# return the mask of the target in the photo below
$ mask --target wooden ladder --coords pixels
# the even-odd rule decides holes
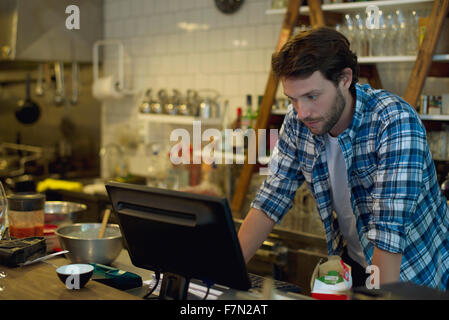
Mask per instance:
[[[427,76],[434,76],[447,77],[449,74],[449,64],[441,62],[433,62],[433,56],[445,18],[448,14],[449,0],[435,0],[433,6],[432,12],[428,20],[423,41],[420,46],[415,64],[404,96],[404,99],[413,106],[416,106]],[[341,15],[327,12],[323,14],[320,0],[308,0],[308,4],[310,11],[309,17],[299,15],[299,9],[304,0],[289,0],[286,14],[284,18],[277,45],[276,52],[278,52],[292,34],[294,29],[298,22],[310,24],[312,27],[325,26],[325,21],[333,21],[341,19]],[[257,129],[267,129],[267,127],[279,83],[272,70],[270,72],[255,127],[256,134],[254,138],[257,147]],[[247,193],[256,164],[247,163],[247,155],[245,155],[245,161],[239,177],[237,181],[231,205],[231,208],[234,213],[240,213],[242,206],[247,195]],[[377,69],[375,64],[360,66],[360,76],[367,78],[371,86],[375,88],[382,88],[382,86]]]

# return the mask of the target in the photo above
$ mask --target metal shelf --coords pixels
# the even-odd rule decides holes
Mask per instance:
[[[346,3],[324,4],[321,7],[323,11],[345,13],[343,12],[359,11],[366,8],[368,5],[372,5],[383,8],[386,7],[394,7],[395,9],[401,6],[407,6],[414,5],[414,7],[421,5],[425,5],[433,2],[433,0],[399,0],[393,1],[385,0],[383,1],[372,1],[356,2]],[[270,9],[266,10],[266,15],[278,15],[285,14],[287,11],[286,7],[281,9]],[[301,6],[300,11],[301,14],[309,14],[309,6]]]
[[[141,113],[137,116],[139,120],[144,120],[148,122],[162,123],[167,124],[189,125],[193,125],[193,121],[201,121],[201,125],[212,126],[221,126],[222,122],[222,118],[215,118],[207,119],[198,117],[188,116],[177,115],[159,114],[145,114]]]
[[[439,115],[423,114],[419,114],[419,116],[422,120],[441,121],[449,121],[449,115]],[[270,113],[277,115],[286,115],[288,111],[289,110],[283,109],[279,109],[281,110],[272,110],[272,112]]]
[[[416,60],[416,56],[378,56],[368,57],[364,56],[366,57],[358,57],[358,63],[361,64],[383,63],[405,62],[413,62]],[[433,61],[441,61],[439,62],[449,61],[449,54],[437,54],[433,56]]]
[[[449,121],[449,115],[433,115],[425,114],[421,114],[419,115],[422,120],[442,121]]]

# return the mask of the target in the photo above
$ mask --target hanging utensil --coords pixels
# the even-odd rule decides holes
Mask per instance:
[[[65,100],[65,92],[64,87],[65,89],[64,82],[64,67],[62,62],[56,62],[54,66],[55,71],[56,85],[56,89],[54,99],[54,103],[58,106],[64,105],[63,104]]]
[[[71,97],[70,101],[72,105],[73,105],[78,103],[79,87],[79,65],[77,62],[73,62],[72,65],[72,88]]]
[[[38,96],[43,96],[44,92],[43,87],[43,64],[39,64],[38,69],[38,73],[37,84],[35,90],[35,94]]]
[[[25,100],[20,100],[18,104],[18,108],[15,113],[15,115],[18,121],[24,124],[32,124],[37,121],[40,116],[41,111],[39,105],[31,99],[30,92],[30,83],[31,81],[29,72],[27,73],[26,80],[26,96]]]

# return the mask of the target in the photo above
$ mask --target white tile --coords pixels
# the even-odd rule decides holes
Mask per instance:
[[[125,19],[124,22],[124,28],[122,36],[127,38],[132,37],[133,37],[137,34],[135,32],[136,30],[136,24],[135,20],[131,19]]]
[[[170,57],[165,55],[161,56],[161,71],[163,75],[169,75],[173,74],[173,67],[170,62]]]
[[[224,44],[223,49],[227,50],[231,50],[235,48],[235,41],[238,41],[238,36],[236,33],[237,28],[228,28],[224,29],[224,40],[223,38]]]
[[[172,54],[176,52],[179,47],[177,43],[178,38],[177,34],[169,34],[171,35],[167,35],[167,48],[166,50],[167,54]]]
[[[202,89],[208,88],[208,78],[206,75],[199,73],[195,75],[195,89],[199,90]]]
[[[191,23],[195,23],[199,25],[203,25],[204,24],[203,20],[203,16],[201,11],[199,10],[190,10],[192,11],[187,11],[186,13],[188,17],[188,22]]]
[[[180,54],[176,56],[176,60],[178,61],[178,74],[184,75],[187,74],[188,70],[188,63],[187,56],[184,54]]]
[[[156,83],[155,87],[158,88],[167,88],[167,78],[164,76],[158,76],[156,79]]]
[[[255,76],[253,73],[247,73],[243,74],[240,74],[240,87],[239,94],[244,95],[248,93],[252,93],[256,91],[255,89],[256,85]]]
[[[218,58],[218,60],[219,69],[221,72],[222,73],[228,73],[231,67],[231,52],[229,51],[226,51],[219,53]]]
[[[268,78],[268,74],[261,72],[255,74],[255,94],[259,95],[263,93],[265,89],[267,82]],[[257,102],[258,101],[253,101],[253,106],[255,102],[256,104]]]
[[[220,12],[217,11],[216,18],[216,23],[215,23],[217,28],[223,28],[230,24],[228,22],[227,19],[228,17],[224,14]]]
[[[114,29],[114,23],[109,21],[106,21],[104,25],[104,35],[105,39],[110,39],[114,37],[113,32],[114,32],[113,27]]]
[[[202,14],[202,20],[204,24],[208,25],[210,29],[213,29],[217,27],[217,19],[218,13],[216,9],[214,8],[205,8],[200,11]]]
[[[196,54],[188,54],[186,57],[187,69],[187,73],[190,74],[194,74],[199,72],[200,65],[199,60],[199,56]]]
[[[223,90],[223,82],[224,84],[223,78],[222,76],[214,74],[213,73],[210,77],[210,86],[211,88],[216,90],[222,94]]]
[[[161,56],[160,56],[155,55],[151,57],[153,58],[152,61],[150,63],[153,70],[152,74],[158,76],[162,74],[162,67]]]
[[[245,73],[249,70],[247,70],[246,57],[246,52],[244,51],[239,50],[235,50],[231,52],[231,72],[241,73]]]
[[[147,62],[145,58],[143,57],[138,57],[134,59],[134,65],[135,75],[140,76],[141,76],[145,75],[146,69],[146,64]]]
[[[154,6],[154,1],[152,0],[144,0],[144,5],[143,10],[146,16],[148,17],[148,15],[153,15],[155,13]]]
[[[203,74],[207,73],[208,65],[208,63],[206,57],[206,53],[200,53],[198,54],[199,64],[199,72],[201,72]]]
[[[120,13],[119,13],[121,18],[128,18],[130,15],[130,2],[127,0],[122,0],[118,3],[120,3]]]
[[[247,62],[247,68],[248,72],[257,72],[257,60],[258,60],[257,56],[259,52],[260,51],[256,49],[252,49],[247,51],[247,56],[246,54]]]
[[[161,12],[165,13],[169,12],[169,1],[163,0],[165,1],[161,1],[161,10],[162,10]]]
[[[182,1],[176,0],[163,0],[167,2],[168,11],[171,12],[175,12],[179,10],[182,4]]]
[[[272,54],[274,53],[274,49],[267,49],[265,52],[264,56],[262,57],[263,59],[263,71],[267,73],[271,70],[271,62]]]
[[[130,16],[133,17],[137,17],[141,16],[141,5],[142,5],[140,0],[129,0],[130,2]]]
[[[259,24],[263,23],[265,12],[265,7],[264,3],[260,2],[254,2],[252,3],[248,3],[248,13],[249,11],[248,18],[248,23],[251,24]]]
[[[154,54],[155,52],[154,37],[147,37],[143,40],[144,44],[144,49],[145,55],[149,56]]]
[[[246,4],[243,4],[243,7],[232,15],[232,25],[236,27],[239,27],[247,25],[248,21],[249,10],[246,8]]]
[[[195,33],[195,45],[197,48],[198,52],[203,52],[207,51],[207,35],[205,31],[198,31],[196,32]]]
[[[256,27],[252,26],[247,26],[240,29],[240,40],[242,44],[242,48],[249,49],[254,49],[256,46]]]
[[[184,48],[186,54],[193,53],[195,50],[195,38],[193,33],[189,32],[185,32],[180,34],[181,39],[180,41],[182,48]]]
[[[206,52],[207,68],[207,73],[213,74],[217,74],[217,63],[216,61],[217,57],[215,53],[209,52],[207,54]]]
[[[144,18],[136,18],[136,32],[137,36],[142,36],[146,35],[147,30],[146,19]]]
[[[156,47],[156,54],[165,54],[167,49],[167,44],[166,37],[164,36],[156,36],[155,39],[156,39],[155,43]]]
[[[216,40],[215,38],[216,44],[217,51],[218,50],[224,50],[225,45],[224,41],[225,33],[224,29],[218,29],[214,30],[214,32],[216,35]]]
[[[224,95],[231,95],[229,96],[237,95],[239,94],[240,80],[239,76],[235,74],[227,74],[229,75],[224,75],[224,79],[223,92]]]
[[[272,39],[273,38],[272,33],[272,29],[270,25],[260,25],[256,27],[256,47],[261,48],[274,47],[274,43]]]
[[[218,50],[219,50],[219,45],[221,41],[221,39],[218,39],[216,30],[211,30],[206,32],[207,41],[207,45],[206,49],[210,52],[214,52]]]
[[[167,2],[164,0],[154,0],[154,9],[156,14],[160,14],[160,13],[164,12],[164,4]]]
[[[205,0],[191,0],[194,1],[196,4],[196,8],[201,8],[210,7],[210,4],[214,2],[213,1]]]

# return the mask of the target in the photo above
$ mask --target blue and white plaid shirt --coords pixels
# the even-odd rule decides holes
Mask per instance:
[[[367,261],[370,265],[374,247],[393,253],[403,253],[400,280],[445,290],[449,279],[449,211],[446,200],[440,191],[434,164],[427,142],[425,129],[415,110],[401,98],[384,90],[374,90],[368,85],[356,85],[355,111],[350,125],[338,138],[345,160],[353,212],[356,218],[357,232]],[[290,106],[282,127],[279,138],[269,164],[270,174],[263,183],[251,206],[261,210],[278,223],[291,207],[297,189],[305,180],[314,196],[325,230],[329,255],[342,255],[344,240],[339,230],[338,220],[332,209],[324,136],[313,135],[305,125],[298,119],[296,110]]]

